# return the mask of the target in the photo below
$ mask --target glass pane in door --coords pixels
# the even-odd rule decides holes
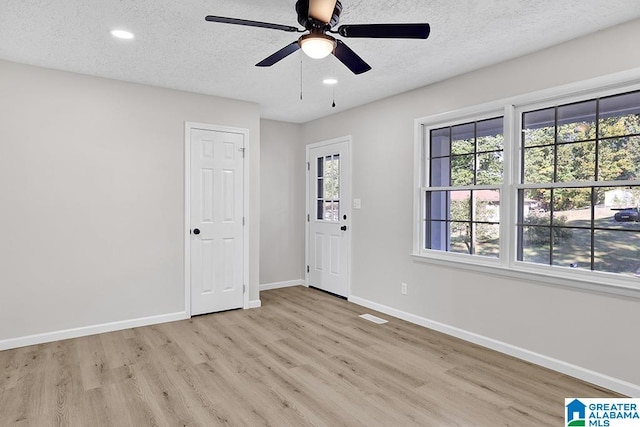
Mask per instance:
[[[317,176],[316,181],[317,194],[316,192],[317,206],[316,219],[319,220],[337,222],[340,216],[340,192],[339,188],[340,176],[339,154],[317,157]]]

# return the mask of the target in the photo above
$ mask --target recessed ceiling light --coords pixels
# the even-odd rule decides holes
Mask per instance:
[[[117,30],[117,29],[111,31],[112,36],[116,37],[117,38],[129,40],[134,38],[134,34],[128,31],[124,30]]]
[[[333,78],[325,78],[322,82],[326,85],[334,85],[338,83],[337,79]]]

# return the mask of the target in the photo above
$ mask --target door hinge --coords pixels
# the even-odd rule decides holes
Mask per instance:
[[[245,226],[245,221],[246,223],[245,218],[245,217],[242,217],[242,225]]]
[[[246,150],[247,149],[243,147],[238,150],[242,152],[242,157],[245,158]]]
[[[307,265],[306,268],[307,273],[311,272],[310,271],[309,265]]]
[[[310,220],[310,216],[311,215],[307,214],[307,222],[311,221]]]
[[[247,292],[246,291],[246,287],[243,283],[243,293]]]
[[[311,163],[307,162],[307,170],[310,171],[310,164]]]

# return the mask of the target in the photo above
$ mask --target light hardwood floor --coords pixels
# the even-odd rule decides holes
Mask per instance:
[[[294,287],[261,292],[262,308],[219,313],[176,322],[56,342],[0,352],[0,426],[215,426],[219,425],[268,426],[555,426],[563,425],[564,397],[620,397],[614,393],[578,380],[448,336],[364,308],[312,289]],[[379,326],[357,316],[367,312],[390,321]]]

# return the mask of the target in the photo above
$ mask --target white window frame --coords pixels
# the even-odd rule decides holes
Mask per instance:
[[[437,120],[421,122],[420,131],[421,135],[420,150],[421,152],[419,185],[420,201],[419,240],[416,248],[417,254],[437,257],[438,253],[446,253],[453,257],[458,258],[463,262],[465,258],[471,257],[481,259],[491,265],[499,261],[499,258],[495,258],[478,255],[464,254],[425,248],[425,232],[424,209],[426,203],[425,194],[428,189],[439,190],[445,187],[430,187],[426,182],[430,173],[429,165],[427,161],[429,158],[428,140],[427,136],[431,130],[490,119],[497,117],[503,117],[503,122],[506,121],[505,108],[497,109],[484,106],[480,109],[462,117],[458,117],[454,120],[447,120],[448,116],[437,117]],[[501,185],[476,185],[458,186],[462,190],[477,190],[499,188],[500,194],[500,236],[502,237],[503,233],[502,225],[503,215],[502,211],[503,195],[505,188],[505,179]],[[503,251],[502,238],[500,238],[500,253]],[[503,152],[504,165],[506,160],[507,153]],[[507,138],[505,138],[505,147],[505,151],[507,147]],[[454,186],[448,186],[447,189],[451,190]]]
[[[611,75],[453,111],[415,119],[414,124],[414,196],[413,259],[417,261],[505,276],[521,280],[539,282],[544,284],[571,287],[606,293],[640,298],[640,278],[628,277],[619,274],[551,266],[516,260],[517,246],[517,190],[527,188],[527,184],[520,184],[520,131],[523,112],[628,92],[640,90],[640,70],[631,70]],[[426,180],[428,176],[428,149],[425,142],[426,129],[430,129],[481,120],[500,115],[504,117],[504,179],[500,191],[500,253],[497,259],[482,256],[427,249],[424,243],[425,230],[424,213]],[[640,183],[640,179],[629,183]]]

